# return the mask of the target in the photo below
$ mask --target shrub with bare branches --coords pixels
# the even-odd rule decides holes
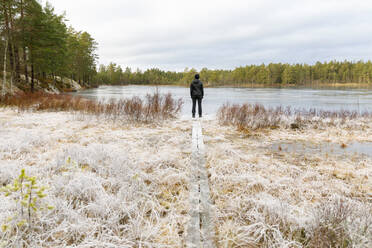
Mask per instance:
[[[63,94],[29,93],[23,93],[12,96],[6,96],[0,99],[0,106],[7,106],[16,107],[21,111],[76,111],[86,115],[94,115],[114,120],[118,120],[134,122],[142,122],[146,123],[173,118],[177,116],[181,110],[183,103],[181,99],[175,100],[170,93],[163,95],[158,94],[160,93],[148,94],[144,100],[135,96],[131,98],[127,99],[116,100],[112,99],[107,102],[100,102],[83,98],[79,96],[75,96]]]
[[[254,129],[270,127],[278,126],[282,120],[281,115],[285,112],[282,107],[274,108],[266,108],[262,105],[258,104],[253,105],[249,104],[241,104],[243,105],[236,104],[232,105],[228,104],[224,104],[218,111],[217,116],[220,123],[225,124],[231,124],[235,125],[239,128],[246,128],[248,127]]]
[[[292,109],[290,106],[285,108],[281,106],[277,107],[265,107],[260,104],[232,104],[227,103],[220,107],[217,113],[217,117],[220,123],[224,125],[234,125],[241,129],[246,129],[275,128],[281,125],[283,126],[290,127],[294,122],[296,127],[303,126],[308,123],[317,122],[329,119],[328,123],[332,124],[336,119],[343,123],[347,120],[351,120],[359,117],[368,118],[372,118],[372,112],[366,112],[359,113],[356,111],[344,110],[334,111],[311,109],[308,110],[304,109]]]
[[[314,212],[314,221],[309,234],[308,247],[369,247],[370,241],[365,237],[371,237],[372,218],[370,206],[361,204],[345,198],[339,197],[332,197],[332,198],[319,204],[319,205]]]

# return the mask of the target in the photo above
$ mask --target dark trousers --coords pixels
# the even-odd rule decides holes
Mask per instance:
[[[198,111],[199,117],[202,117],[202,108],[201,104],[202,102],[202,98],[200,97],[193,97],[192,100],[192,114],[193,118],[195,116],[196,106],[196,100],[198,103]]]

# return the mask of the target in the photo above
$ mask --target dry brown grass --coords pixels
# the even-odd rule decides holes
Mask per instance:
[[[336,197],[327,201],[322,202],[317,208],[314,214],[314,219],[313,226],[308,234],[307,247],[368,247],[368,240],[365,240],[365,237],[369,237],[372,223],[371,208],[366,204],[361,208],[357,202],[349,200],[345,198]],[[360,224],[355,224],[356,221]]]
[[[235,104],[231,105],[229,104],[225,104],[217,111],[217,117],[220,123],[224,125],[235,125],[239,130],[250,129],[271,128],[273,129],[282,126],[294,128],[299,128],[304,126],[309,123],[314,123],[328,119],[328,124],[334,124],[337,119],[340,123],[344,123],[348,120],[356,119],[360,117],[365,118],[372,118],[372,112],[367,112],[359,113],[356,111],[343,110],[335,111],[329,111],[313,109],[306,110],[304,109],[292,109],[290,106],[285,108],[281,106],[273,108],[265,107],[260,104],[241,104],[243,105]]]
[[[341,144],[352,146],[352,142],[370,142],[371,127],[370,120],[357,117],[349,120],[344,124],[340,124],[340,120],[335,119],[336,126],[328,126],[327,121],[318,117],[309,121],[301,115],[293,115],[293,110],[291,115],[282,114],[280,128],[275,130],[268,128],[264,130],[252,131],[249,126],[233,130],[229,127],[204,122],[204,128],[209,132],[204,132],[208,148],[207,162],[209,166],[211,195],[216,207],[218,237],[219,247],[302,247],[306,248],[331,247],[372,247],[372,208],[370,196],[370,169],[371,161],[369,157],[350,154],[340,148]],[[305,152],[303,145],[311,147],[323,143],[334,144],[335,149],[341,150],[343,156],[320,147]],[[306,130],[287,130],[297,117],[304,121]],[[285,145],[287,140],[297,144],[298,148],[290,150]],[[239,116],[239,107],[230,112],[225,108],[226,115]],[[264,110],[256,111],[251,107],[252,116],[259,117]],[[315,129],[315,124],[321,128]]]
[[[134,122],[142,122],[146,123],[173,118],[176,117],[181,110],[183,103],[181,99],[177,100],[174,99],[171,94],[162,95],[155,93],[152,95],[147,95],[144,100],[136,96],[129,99],[122,99],[117,101],[113,100],[106,102],[101,102],[90,100],[77,96],[62,94],[33,93],[23,93],[12,96],[6,96],[0,99],[0,106],[4,106],[17,107],[19,111],[74,111],[86,115],[94,115],[98,117],[103,117],[115,120],[120,120]]]
[[[311,247],[349,247],[351,240],[347,232],[346,228],[346,224],[347,218],[350,218],[352,212],[352,208],[350,203],[349,203],[344,200],[340,199],[334,203],[324,202],[320,205],[315,213],[315,224],[312,229],[312,235],[310,236],[309,245]]]
[[[280,107],[276,108],[266,108],[262,105],[258,104],[253,105],[249,104],[241,104],[243,105],[233,104],[235,105],[224,104],[218,111],[217,116],[220,123],[225,124],[232,124],[236,126],[240,129],[250,128],[255,129],[270,127],[275,127],[279,125],[281,121],[282,114],[291,114],[286,112],[291,110],[289,109],[284,109]]]

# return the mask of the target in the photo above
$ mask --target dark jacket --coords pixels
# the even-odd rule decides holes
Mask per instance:
[[[190,92],[191,98],[203,98],[204,95],[203,84],[199,79],[194,79],[191,84],[190,87]]]

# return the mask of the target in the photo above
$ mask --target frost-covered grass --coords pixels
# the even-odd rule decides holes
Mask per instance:
[[[163,121],[161,125],[117,122],[109,118],[97,118],[93,115],[82,115],[78,112],[19,112],[9,109],[0,109],[0,186],[10,184],[24,167],[28,175],[37,177],[40,185],[50,186],[46,191],[45,204],[54,206],[53,210],[41,212],[34,216],[31,230],[24,227],[12,232],[1,232],[0,245],[12,247],[122,247],[184,247],[185,231],[189,217],[189,170],[191,155],[191,121],[187,119]],[[329,119],[314,122],[304,128],[292,129],[284,125],[271,129],[246,129],[238,130],[232,126],[221,126],[216,119],[203,119],[202,123],[211,193],[216,224],[216,239],[218,247],[372,247],[372,157],[358,154],[340,154],[329,151],[318,153],[288,152],[274,148],[273,144],[298,142],[311,144],[330,143],[347,146],[352,142],[372,142],[372,120],[368,117],[351,118],[346,121],[335,117],[330,125]],[[0,224],[17,211],[14,201],[0,193]]]
[[[284,125],[275,129],[238,129],[231,126],[219,126],[213,121],[204,123],[204,134],[208,157],[207,164],[210,177],[211,196],[215,203],[218,240],[219,247],[372,247],[372,157],[358,154],[339,154],[328,151],[323,153],[286,152],[279,149],[273,151],[273,145],[282,142],[299,142],[312,144],[325,143],[333,143],[346,146],[352,142],[372,142],[372,120],[366,117],[353,118],[347,121],[335,117],[331,126],[324,119],[304,128],[293,130]]]
[[[32,230],[25,226],[17,230],[0,232],[0,247],[126,247],[183,247],[184,233],[187,220],[188,200],[188,168],[190,157],[190,128],[175,122],[164,122],[162,126],[146,125],[133,126],[65,113],[20,113],[7,109],[0,109],[0,186],[11,183],[19,174],[23,167],[28,175],[37,177],[40,184],[48,186],[47,195],[43,200],[49,205],[55,206],[53,210],[40,212],[33,219]],[[14,201],[0,194],[0,224],[17,211]]]

